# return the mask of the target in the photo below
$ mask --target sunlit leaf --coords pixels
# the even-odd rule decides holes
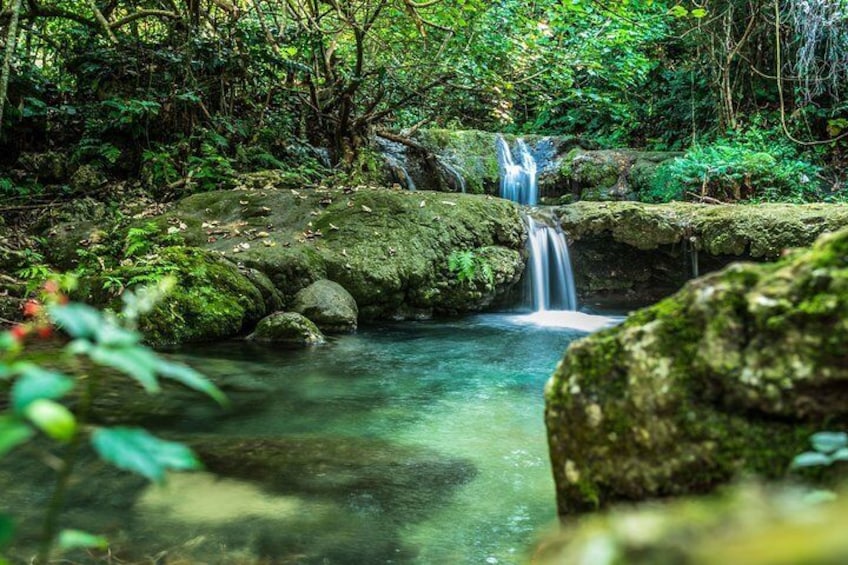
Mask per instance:
[[[15,382],[11,389],[12,405],[13,409],[19,413],[24,411],[31,402],[40,399],[59,399],[72,390],[74,383],[72,379],[60,373],[44,369],[32,363],[20,363],[13,366],[13,371],[21,375]]]
[[[226,397],[217,386],[214,385],[210,380],[200,373],[187,365],[172,362],[162,359],[158,359],[156,370],[162,376],[178,382],[190,388],[206,394],[222,405],[226,405],[228,402]]]
[[[61,441],[67,441],[72,438],[76,430],[76,421],[73,415],[66,407],[51,400],[45,399],[39,399],[30,403],[25,410],[26,417],[38,428],[52,438]]]
[[[811,444],[816,451],[824,453],[830,453],[835,451],[838,449],[848,446],[848,434],[841,432],[820,432],[811,436]]]
[[[825,466],[830,464],[831,460],[827,455],[817,452],[805,452],[800,454],[793,459],[791,466],[793,468],[801,468],[819,466]]]
[[[81,338],[94,339],[100,327],[104,322],[103,318],[99,311],[87,305],[75,303],[63,305],[54,305],[49,308],[49,314],[53,321],[64,331],[73,338]]]
[[[104,537],[91,534],[80,530],[67,529],[60,532],[58,539],[58,546],[60,550],[83,549],[104,549],[108,547],[108,540]]]
[[[701,8],[696,8],[692,10],[691,9],[690,15],[694,18],[699,19],[703,18],[707,15],[707,11],[705,9]]]
[[[24,422],[10,415],[0,415],[0,458],[17,446],[27,441],[34,434],[34,430]]]
[[[162,440],[139,428],[114,427],[116,428],[98,428],[93,434],[91,440],[93,446],[101,458],[122,469],[134,472],[156,482],[163,482],[167,470],[189,470],[201,468],[201,464],[190,449],[183,444]]]

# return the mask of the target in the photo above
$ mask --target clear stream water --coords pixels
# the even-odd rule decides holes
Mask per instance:
[[[166,432],[223,446],[224,454],[204,472],[173,475],[165,488],[130,481],[123,496],[107,492],[113,477],[94,463],[82,465],[81,474],[95,473],[87,488],[107,491],[72,496],[64,523],[105,531],[131,560],[165,553],[191,562],[352,563],[517,563],[525,560],[536,536],[555,521],[555,500],[543,421],[543,386],[569,343],[586,332],[562,327],[562,323],[593,330],[609,320],[574,312],[543,316],[483,315],[452,321],[388,324],[333,339],[327,346],[291,352],[237,342],[192,347],[173,355],[228,384],[236,409],[226,416],[194,408],[169,421]],[[44,500],[18,493],[7,483],[8,494],[37,505]]]

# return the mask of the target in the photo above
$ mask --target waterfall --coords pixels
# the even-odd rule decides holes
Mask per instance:
[[[553,227],[540,223],[528,217],[527,222],[530,256],[529,263],[532,307],[535,312],[545,312],[553,310],[576,310],[577,304],[573,274],[565,236],[559,226]]]
[[[530,301],[534,312],[541,314],[554,311],[572,311],[577,309],[577,303],[574,280],[565,235],[555,220],[549,225],[535,220],[527,215],[526,220],[529,249],[529,269]],[[524,205],[535,206],[538,202],[537,164],[527,144],[521,139],[517,140],[514,150],[510,148],[505,139],[499,135],[496,140],[496,147],[501,176],[501,197]]]
[[[497,153],[501,177],[501,197],[522,204],[534,206],[538,203],[537,164],[525,142],[520,139],[516,142],[515,151],[518,157],[517,162],[506,140],[499,134],[496,141]]]

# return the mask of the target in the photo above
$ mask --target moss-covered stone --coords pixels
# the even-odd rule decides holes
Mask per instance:
[[[357,329],[358,321],[358,307],[353,297],[339,284],[322,278],[299,292],[295,296],[292,310],[308,318],[316,324],[322,331],[330,333],[340,333],[349,332]]]
[[[590,510],[610,502],[705,491],[745,470],[771,477],[782,475],[792,457],[803,449],[807,436],[825,421],[847,419],[848,371],[844,345],[848,340],[848,230],[822,237],[813,248],[771,265],[738,264],[687,284],[679,293],[628,318],[621,326],[573,343],[546,388],[546,419],[560,514]]]
[[[556,208],[563,228],[571,240],[570,250],[579,294],[585,300],[622,298],[637,302],[654,301],[674,291],[695,274],[716,270],[739,258],[765,260],[777,259],[785,249],[809,245],[822,233],[848,226],[848,206],[826,204],[804,205],[778,204],[744,205],[707,205],[680,203],[653,205],[630,202],[584,202]]]
[[[301,314],[293,312],[276,312],[260,321],[255,330],[247,339],[254,341],[272,343],[292,347],[298,347],[320,345],[326,342],[325,337],[314,323]]]
[[[747,483],[717,497],[687,499],[667,504],[642,505],[635,508],[621,508],[606,514],[584,518],[539,542],[531,562],[546,565],[574,565],[590,563],[648,565],[667,564],[696,565],[742,563],[750,565],[802,564],[835,564],[848,562],[848,538],[844,534],[844,525],[848,519],[848,499],[844,490],[834,502],[813,504],[802,489],[767,488]]]
[[[468,192],[476,194],[497,194],[499,185],[500,173],[496,150],[496,133],[473,130],[456,131],[452,130],[432,129],[419,131],[415,137],[423,146],[444,158],[456,168],[465,179]]]
[[[235,264],[220,256],[198,248],[168,247],[132,264],[128,264],[110,272],[108,279],[101,276],[84,277],[74,298],[101,306],[110,305],[119,310],[121,301],[115,299],[109,281],[119,281],[128,288],[140,284],[149,284],[168,276],[175,277],[176,284],[167,296],[150,312],[141,317],[139,327],[148,343],[160,345],[212,340],[236,335],[253,326],[266,312],[266,297]]]
[[[674,157],[675,153],[637,151],[632,149],[604,150],[587,150],[576,146],[563,156],[555,158],[554,162],[540,178],[540,189],[549,200],[561,198],[564,196],[578,200],[602,201],[615,200],[634,200],[639,192],[648,188],[653,180],[658,165]]]
[[[187,226],[182,233],[188,244],[202,246],[267,274],[289,308],[297,292],[321,278],[339,282],[354,298],[359,307],[361,319],[418,317],[440,312],[473,311],[507,291],[524,268],[517,259],[524,248],[524,230],[517,204],[490,197],[362,187],[346,189],[319,189],[299,192],[274,190],[214,192],[191,196],[178,203],[174,210],[156,220],[164,226],[177,220]],[[448,269],[448,258],[453,251],[477,250],[488,247],[502,247],[513,260],[504,260],[504,252],[492,253],[493,285],[479,287],[479,296],[467,295],[462,302],[450,290],[457,279]]]

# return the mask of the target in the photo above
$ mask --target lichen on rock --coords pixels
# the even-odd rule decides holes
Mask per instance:
[[[560,514],[591,510],[617,500],[632,500],[705,491],[747,470],[770,477],[782,475],[793,455],[801,451],[808,435],[824,422],[848,419],[847,403],[848,358],[844,347],[848,337],[848,229],[822,238],[809,250],[796,252],[778,263],[760,265],[740,263],[687,284],[678,294],[632,315],[621,325],[573,343],[546,387],[546,419]]]

